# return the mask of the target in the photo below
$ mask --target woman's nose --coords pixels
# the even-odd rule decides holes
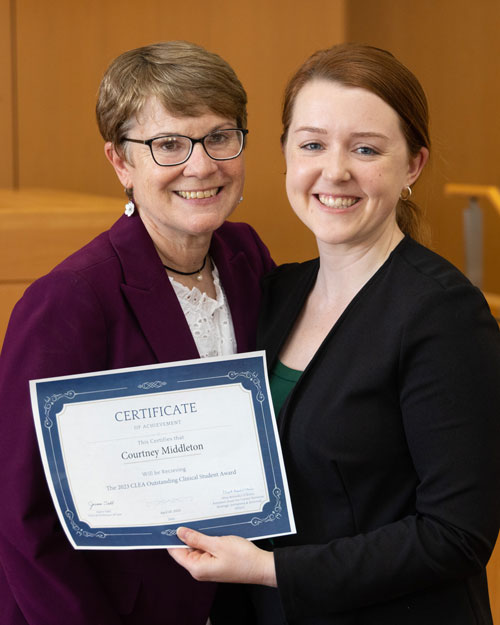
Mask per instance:
[[[203,178],[207,177],[216,171],[218,166],[216,161],[209,157],[201,143],[196,143],[189,158],[184,167],[184,175],[194,176],[199,178]]]
[[[325,160],[323,171],[323,176],[327,179],[337,182],[344,182],[351,179],[351,174],[349,160],[348,156],[344,153],[336,150],[337,151],[330,152]]]

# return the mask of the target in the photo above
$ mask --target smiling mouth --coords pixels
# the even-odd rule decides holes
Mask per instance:
[[[202,199],[206,198],[213,197],[218,194],[222,187],[216,187],[216,188],[204,190],[182,191],[175,191],[175,193],[184,199]]]
[[[358,197],[348,197],[344,196],[342,197],[322,194],[318,194],[317,197],[320,202],[324,205],[330,208],[348,208],[352,206],[357,203],[361,199]]]

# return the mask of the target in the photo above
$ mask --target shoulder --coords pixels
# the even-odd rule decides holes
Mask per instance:
[[[374,286],[373,293],[386,299],[385,306],[390,301],[390,308],[396,312],[408,313],[408,309],[415,311],[422,305],[439,302],[453,302],[460,298],[469,301],[471,300],[485,304],[484,298],[480,290],[472,284],[462,272],[447,260],[438,254],[406,237],[393,251],[386,264],[374,277],[372,281]]]
[[[26,378],[47,377],[104,368],[107,340],[106,336],[107,324],[105,311],[107,307],[99,293],[80,272],[64,269],[55,269],[30,285],[12,311],[5,337],[1,356],[2,368],[16,367]]]
[[[299,263],[292,263],[282,264],[266,275],[263,281],[263,291],[268,296],[274,296],[275,299],[280,300],[284,295],[289,293],[297,288],[301,291],[304,286],[307,290],[311,281],[315,280],[319,267],[319,259],[314,259]]]
[[[215,231],[213,236],[215,240],[219,240],[228,246],[238,248],[243,242],[245,245],[252,246],[258,244],[263,245],[262,241],[254,229],[249,224],[241,222],[231,222],[227,221]]]
[[[278,266],[266,276],[265,281],[270,283],[274,283],[278,284],[288,280],[296,280],[298,278],[316,274],[319,267],[319,259],[315,258],[304,262],[285,263]]]
[[[462,286],[475,288],[460,270],[447,260],[438,254],[420,244],[408,237],[406,237],[396,249],[393,254],[396,265],[405,274],[407,278],[411,278],[412,283],[420,283],[428,289],[433,288],[441,290]]]
[[[5,359],[10,362],[19,360],[21,352],[31,353],[33,364],[39,373],[50,369],[54,375],[61,375],[68,371],[64,367],[79,361],[82,370],[89,370],[97,364],[102,368],[102,357],[106,349],[106,332],[111,319],[119,314],[122,298],[120,288],[121,282],[121,267],[109,239],[108,230],[61,262],[48,273],[34,281],[27,289],[12,311],[4,343]],[[73,370],[79,370],[76,364]]]
[[[100,306],[99,301],[104,293],[110,295],[110,286],[112,282],[120,284],[121,269],[119,261],[109,240],[109,230],[102,233],[58,264],[47,274],[34,281],[26,290],[22,298],[15,307],[13,316],[19,315],[32,317],[36,316],[40,317],[44,310],[48,319],[58,312],[62,317],[78,311],[89,313],[90,310]],[[36,310],[36,315],[29,312],[32,308]]]
[[[287,324],[289,319],[294,319],[305,301],[314,283],[319,267],[319,260],[315,259],[302,263],[294,263],[281,265],[265,276],[262,282],[262,301],[259,318],[258,333],[258,344],[269,346],[279,336],[287,331]]]
[[[54,268],[50,273],[65,271],[81,272],[116,258],[116,254],[110,241],[110,231],[109,230],[100,234],[81,248],[73,253],[57,265]]]
[[[222,255],[229,260],[237,255],[242,254],[246,256],[251,264],[258,263],[266,273],[275,266],[272,260],[268,249],[255,230],[248,223],[226,221],[223,225],[214,232],[212,242],[211,251],[215,256]]]
[[[488,305],[480,289],[473,285],[463,273],[451,263],[441,256],[410,239],[406,238],[394,252],[389,271],[384,275],[388,285],[382,291],[387,312],[392,307],[397,313],[406,333],[418,330],[419,335],[429,336],[433,333],[448,337],[463,344],[470,337],[477,337],[483,335],[485,342],[491,340],[496,344],[499,338],[498,325],[491,315]]]
[[[103,315],[103,308],[98,288],[85,276],[85,264],[82,268],[67,266],[64,262],[49,273],[33,282],[26,290],[12,311],[9,328],[14,327],[36,328],[46,333],[48,328],[52,328],[67,322],[74,323],[77,318],[88,324],[94,324],[100,321]]]
[[[47,290],[59,290],[64,289],[66,285],[71,288],[81,288],[85,290],[94,290],[106,299],[114,290],[118,289],[124,280],[122,262],[117,251],[116,239],[120,237],[119,229],[123,220],[119,219],[110,229],[101,233],[88,243],[55,266],[49,273],[33,283],[32,287],[38,289],[42,287]],[[114,289],[109,286],[114,285]]]

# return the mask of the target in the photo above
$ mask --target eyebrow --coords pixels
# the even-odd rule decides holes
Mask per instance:
[[[327,134],[327,130],[323,128],[306,126],[304,127],[300,127],[295,130],[295,132],[299,132],[303,131],[322,134]]]
[[[375,132],[368,131],[366,132],[361,132],[353,133],[352,136],[356,138],[372,137],[377,138],[388,140],[390,138],[385,135],[384,134]]]
[[[372,131],[366,131],[362,132],[356,132],[351,134],[351,137],[356,138],[378,138],[386,140],[390,139],[384,134]],[[310,126],[296,128],[295,132],[308,132],[320,134],[328,134],[327,130],[323,128]]]
[[[213,126],[211,130],[209,130],[207,134],[221,130],[227,129],[231,129],[236,128],[237,125],[236,122],[227,121],[223,121]],[[155,134],[153,138],[158,138],[172,136],[188,136],[178,131],[166,131],[162,132]]]

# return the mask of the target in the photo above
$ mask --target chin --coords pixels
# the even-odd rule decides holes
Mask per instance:
[[[223,224],[226,219],[226,216],[217,216],[216,218],[202,219],[196,219],[185,225],[184,231],[188,234],[195,235],[203,235],[212,234],[216,230]]]

